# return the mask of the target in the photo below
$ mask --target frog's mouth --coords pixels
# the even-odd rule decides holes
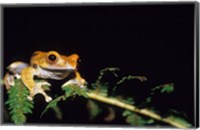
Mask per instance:
[[[68,68],[64,67],[58,67],[60,68],[54,67],[41,67],[42,69],[47,71],[54,72],[73,72],[75,69],[67,67]]]
[[[45,78],[49,78],[58,80],[66,78],[69,74],[74,72],[75,70],[75,69],[63,67],[61,68],[62,67],[56,68],[50,67],[52,68],[41,67],[40,76],[40,77]]]

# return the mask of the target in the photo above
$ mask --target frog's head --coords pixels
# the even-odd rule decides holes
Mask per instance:
[[[80,57],[76,54],[73,54],[69,56],[60,55],[60,54],[55,51],[44,52],[40,51],[35,51],[37,52],[34,52],[31,58],[31,65],[36,67],[39,66],[39,67],[48,71],[56,71],[54,72],[63,71],[72,71],[76,70],[77,66],[77,62],[79,58]]]

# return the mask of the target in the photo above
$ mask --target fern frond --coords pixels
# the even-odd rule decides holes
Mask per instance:
[[[11,118],[11,119],[14,123],[19,125],[20,124],[24,124],[26,122],[27,118],[26,119],[26,114],[32,113],[32,109],[34,108],[34,104],[33,101],[28,100],[27,97],[29,95],[29,91],[28,90],[24,85],[20,79],[16,79],[15,81],[15,85],[11,87],[8,91],[8,101],[7,99],[6,103],[9,107],[8,108],[10,112]]]
[[[100,83],[104,76],[106,72],[111,72],[115,77],[119,77],[118,76],[116,72],[117,72],[121,69],[114,67],[107,67],[101,70],[100,71],[99,75],[96,81],[96,83]]]

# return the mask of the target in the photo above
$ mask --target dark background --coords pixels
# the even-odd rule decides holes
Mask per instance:
[[[148,96],[150,89],[158,85],[168,83],[175,83],[175,93],[155,96],[153,102],[153,106],[158,110],[164,113],[171,108],[183,113],[184,117],[193,124],[194,112],[194,19],[194,3],[176,4],[158,4],[154,4],[134,4],[92,5],[71,5],[33,6],[28,6],[4,7],[3,11],[4,43],[4,71],[6,71],[6,66],[15,61],[20,61],[29,62],[30,57],[34,51],[39,50],[44,51],[55,50],[62,54],[69,55],[73,53],[78,53],[82,61],[79,66],[79,70],[85,79],[90,83],[94,82],[99,73],[99,70],[108,67],[119,67],[121,70],[119,74],[123,76],[130,74],[133,75],[143,75],[147,77],[148,81],[141,83],[137,80],[131,81],[120,87],[117,92],[127,96],[134,96],[137,105]],[[124,124],[125,120],[119,115],[113,122],[106,123],[101,117],[93,121],[89,121],[84,99],[80,98],[76,100],[64,102],[59,104],[64,113],[63,120],[60,121],[55,118],[53,111],[49,111],[41,120],[39,117],[46,105],[45,101],[41,95],[37,95],[35,99],[35,108],[32,115],[28,116],[28,123],[63,123],[71,124],[75,123],[82,124]],[[60,86],[64,81],[58,82],[52,81],[52,95],[58,94],[62,94]],[[116,80],[109,77],[111,84]],[[11,122],[6,117],[4,122]],[[5,94],[5,101],[8,96]],[[116,109],[118,112],[122,109]]]

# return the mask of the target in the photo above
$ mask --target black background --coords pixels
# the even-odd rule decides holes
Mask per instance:
[[[7,65],[15,61],[20,61],[29,62],[30,57],[34,51],[39,50],[44,51],[55,50],[62,54],[69,55],[73,53],[78,53],[82,61],[79,66],[79,70],[85,79],[90,83],[94,82],[100,69],[107,67],[119,67],[121,70],[119,74],[123,76],[130,74],[133,75],[143,75],[147,77],[148,81],[141,83],[137,80],[131,81],[118,89],[118,92],[126,96],[134,96],[137,103],[143,101],[149,93],[150,89],[160,84],[171,83],[175,83],[175,90],[173,94],[165,94],[156,96],[153,102],[153,106],[158,110],[164,113],[171,108],[187,114],[186,119],[193,123],[194,111],[194,56],[194,3],[176,4],[132,4],[127,5],[123,4],[103,5],[86,5],[82,6],[76,5],[60,5],[27,7],[4,7],[4,18],[3,22],[4,32],[4,72]],[[88,115],[84,99],[80,98],[76,100],[64,102],[59,104],[64,112],[64,119],[60,121],[55,118],[53,111],[49,111],[43,118],[39,118],[40,114],[46,105],[45,101],[41,95],[37,95],[35,99],[35,108],[33,114],[28,116],[28,123],[67,123],[90,124],[94,123],[99,124],[107,124],[101,117],[92,122],[88,120]],[[59,86],[65,81],[57,82],[51,81],[55,85],[51,88],[53,94],[63,94]],[[124,124],[125,122],[120,115],[115,120],[109,124]],[[109,77],[111,84],[116,80]],[[6,93],[4,98],[7,99]],[[116,110],[121,112],[121,109]],[[9,123],[9,120],[4,121]]]

